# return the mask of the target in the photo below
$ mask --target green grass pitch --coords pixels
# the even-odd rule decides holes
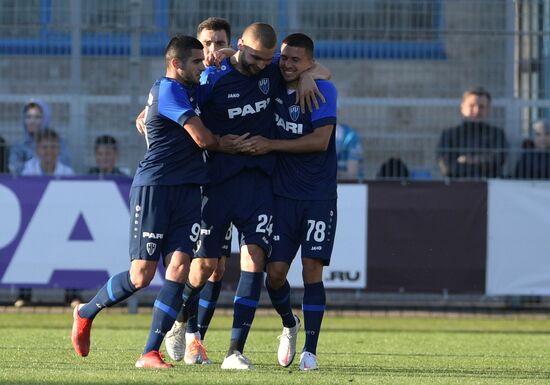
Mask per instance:
[[[135,316],[107,310],[96,319],[92,333],[92,348],[89,357],[82,358],[75,356],[70,342],[71,314],[68,309],[65,313],[5,313],[0,315],[0,384],[275,384],[280,385],[303,384],[446,384],[550,384],[550,319],[531,317],[455,316],[426,316],[421,314],[395,316],[330,313],[325,317],[318,350],[320,370],[315,372],[299,372],[297,360],[288,369],[278,366],[276,356],[277,338],[281,328],[275,312],[264,312],[256,317],[245,352],[255,365],[255,370],[248,372],[230,372],[221,370],[220,365],[228,344],[231,321],[230,316],[219,314],[215,316],[205,342],[214,364],[209,366],[187,366],[181,362],[174,369],[161,371],[134,368],[134,364],[144,346],[150,321],[150,314],[144,311]],[[303,331],[298,341],[299,350],[303,343]]]

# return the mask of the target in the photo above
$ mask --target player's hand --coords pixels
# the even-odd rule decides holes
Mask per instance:
[[[144,119],[145,113],[145,109],[140,112],[135,121],[135,125],[138,132],[142,135],[144,135],[146,131]]]
[[[223,48],[219,50],[212,52],[210,52],[206,55],[205,60],[205,64],[208,66],[213,66],[220,67],[221,63],[224,59],[233,55],[236,51],[229,47],[227,48]]]
[[[223,152],[233,154],[241,152],[242,148],[243,142],[249,137],[250,133],[246,133],[242,135],[228,134],[220,137],[219,143],[220,147],[220,151]]]
[[[264,137],[260,136],[255,136],[248,139],[243,142],[241,148],[242,148],[241,152],[251,155],[263,155],[272,151],[271,144],[270,140]]]
[[[306,113],[306,104],[309,112],[313,112],[313,105],[317,110],[319,107],[318,97],[324,104],[326,101],[324,97],[318,88],[315,81],[311,75],[307,73],[303,73],[300,77],[298,86],[296,94],[296,98],[295,102],[299,103],[302,113]]]

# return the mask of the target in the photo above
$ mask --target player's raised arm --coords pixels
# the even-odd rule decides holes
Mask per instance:
[[[317,86],[315,80],[328,80],[332,77],[330,71],[320,63],[314,62],[313,66],[307,70],[303,72],[300,76],[296,94],[296,103],[299,103],[302,112],[306,111],[305,106],[307,105],[309,111],[313,112],[313,105],[315,109],[319,109],[319,103],[318,98],[322,103],[326,102],[325,98]]]

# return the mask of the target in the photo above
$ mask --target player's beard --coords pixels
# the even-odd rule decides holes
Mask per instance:
[[[241,66],[241,68],[246,75],[250,76],[258,74],[261,70],[259,68],[249,63],[246,58],[245,51],[243,51],[245,50],[239,51],[239,62]]]

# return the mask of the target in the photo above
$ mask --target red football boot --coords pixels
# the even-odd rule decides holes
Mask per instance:
[[[141,355],[135,365],[138,368],[167,369],[173,367],[173,365],[164,361],[162,354],[158,351],[151,351]]]
[[[93,319],[84,318],[79,315],[78,310],[84,305],[79,305],[74,308],[73,315],[73,324],[71,338],[73,347],[77,355],[84,357],[88,355],[90,347],[90,335]]]

